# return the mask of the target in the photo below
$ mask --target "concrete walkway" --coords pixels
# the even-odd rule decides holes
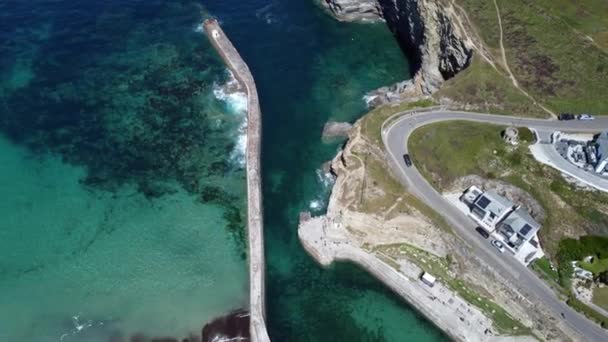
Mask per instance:
[[[260,159],[261,147],[261,114],[256,86],[252,75],[248,67],[221,28],[216,20],[209,19],[204,22],[205,31],[210,41],[236,78],[245,87],[248,97],[248,115],[246,165],[247,171],[247,191],[249,264],[250,282],[250,324],[251,342],[263,342],[270,341],[265,324],[265,264],[263,238],[263,215],[261,185],[261,163]]]
[[[430,287],[418,280],[422,270],[412,263],[404,260],[394,261],[399,264],[399,271],[380,259],[375,253],[366,251],[351,243],[342,224],[330,221],[326,216],[319,217],[302,219],[299,226],[298,235],[305,250],[323,266],[327,266],[336,261],[351,261],[357,264],[385,284],[393,291],[412,305],[422,314],[430,320],[455,341],[490,341],[515,342],[536,341],[532,336],[504,336],[498,335],[493,326],[492,320],[487,317],[476,307],[468,303],[440,282],[435,283],[435,287]]]

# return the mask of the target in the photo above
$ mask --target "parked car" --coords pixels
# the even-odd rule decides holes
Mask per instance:
[[[492,239],[491,244],[496,248],[502,253],[504,252],[504,246],[502,242],[497,240],[493,240]]]
[[[405,164],[407,167],[411,167],[412,164],[411,159],[409,155],[410,154],[404,154],[403,157]]]
[[[489,237],[489,233],[484,229],[483,228],[478,226],[475,230],[485,239],[487,239]]]
[[[594,120],[594,116],[593,116],[589,114],[581,114],[578,116],[578,120]]]
[[[577,118],[576,117],[574,114],[568,113],[561,113],[558,118],[561,121],[573,120]]]

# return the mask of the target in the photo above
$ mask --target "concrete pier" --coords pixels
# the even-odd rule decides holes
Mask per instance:
[[[249,273],[250,277],[250,324],[251,342],[263,342],[270,341],[265,324],[265,265],[263,233],[263,215],[261,188],[261,163],[260,159],[261,147],[261,115],[256,85],[248,67],[221,28],[216,20],[210,18],[204,22],[204,30],[210,41],[236,78],[245,87],[248,97],[248,117],[247,138],[246,159],[248,218]]]

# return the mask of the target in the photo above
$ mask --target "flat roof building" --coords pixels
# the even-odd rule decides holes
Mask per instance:
[[[526,242],[530,241],[534,237],[541,227],[539,223],[534,220],[526,210],[520,207],[506,217],[503,222],[501,222],[498,228],[498,232],[505,237],[505,241],[513,248],[517,250]]]
[[[514,204],[510,201],[491,190],[489,190],[479,196],[473,203],[471,207],[471,213],[475,218],[492,231],[501,220],[512,211]]]

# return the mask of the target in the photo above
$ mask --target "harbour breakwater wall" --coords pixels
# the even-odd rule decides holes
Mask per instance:
[[[235,77],[245,88],[247,95],[247,115],[248,119],[247,132],[246,161],[247,195],[247,222],[249,255],[250,305],[250,326],[251,342],[263,342],[270,341],[265,324],[265,263],[263,233],[263,214],[261,186],[261,114],[256,86],[252,75],[247,65],[221,28],[216,20],[208,19],[203,23],[204,30],[210,41]]]
[[[388,87],[384,87],[367,95],[371,100],[370,105],[375,106],[391,102],[397,102],[407,98],[412,99],[432,94],[440,88],[444,81],[452,77],[467,67],[470,63],[475,45],[471,39],[456,7],[450,2],[443,0],[317,0],[337,19],[343,21],[384,21],[402,46],[410,61],[413,78]]]

